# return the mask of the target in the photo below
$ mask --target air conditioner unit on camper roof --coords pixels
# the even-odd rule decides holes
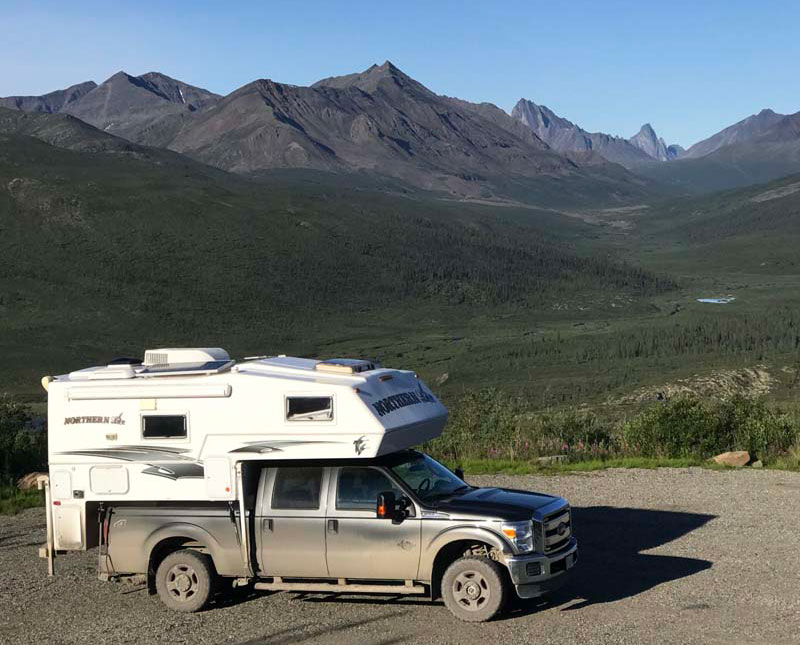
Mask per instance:
[[[145,350],[143,365],[148,366],[177,365],[175,364],[195,364],[212,362],[217,361],[231,361],[230,357],[224,349],[218,348],[163,348],[157,349]]]

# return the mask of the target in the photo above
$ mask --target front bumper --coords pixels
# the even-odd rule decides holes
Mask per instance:
[[[555,590],[565,583],[568,578],[567,574],[577,562],[578,556],[578,549],[577,540],[573,537],[565,548],[556,553],[548,555],[533,553],[529,555],[513,556],[506,557],[505,562],[516,590],[520,598],[534,598]]]

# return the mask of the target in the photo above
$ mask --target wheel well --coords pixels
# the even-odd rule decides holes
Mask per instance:
[[[439,550],[434,560],[432,572],[430,593],[432,600],[440,597],[441,580],[447,567],[456,560],[467,555],[486,557],[495,560],[499,560],[499,554],[494,546],[487,543],[474,540],[459,540],[447,544]]]
[[[147,584],[149,594],[156,594],[155,579],[156,572],[161,562],[170,554],[183,549],[191,549],[203,553],[209,553],[204,545],[189,537],[171,537],[163,540],[156,544],[151,551],[148,563],[147,576]]]

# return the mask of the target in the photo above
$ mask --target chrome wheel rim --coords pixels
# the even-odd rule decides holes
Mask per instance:
[[[180,602],[185,602],[191,599],[197,592],[200,583],[197,574],[191,566],[186,564],[176,564],[167,572],[166,581],[166,587],[168,592],[171,597]]]
[[[491,596],[491,592],[489,584],[485,577],[476,571],[466,571],[459,574],[455,579],[452,586],[453,597],[459,606],[469,611],[477,611],[483,608],[488,602]]]

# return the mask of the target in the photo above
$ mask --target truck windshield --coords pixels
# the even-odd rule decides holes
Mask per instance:
[[[415,491],[421,500],[428,500],[438,497],[445,497],[462,490],[466,490],[471,487],[445,467],[427,455],[416,453],[406,460],[390,467],[391,471],[409,487]]]

